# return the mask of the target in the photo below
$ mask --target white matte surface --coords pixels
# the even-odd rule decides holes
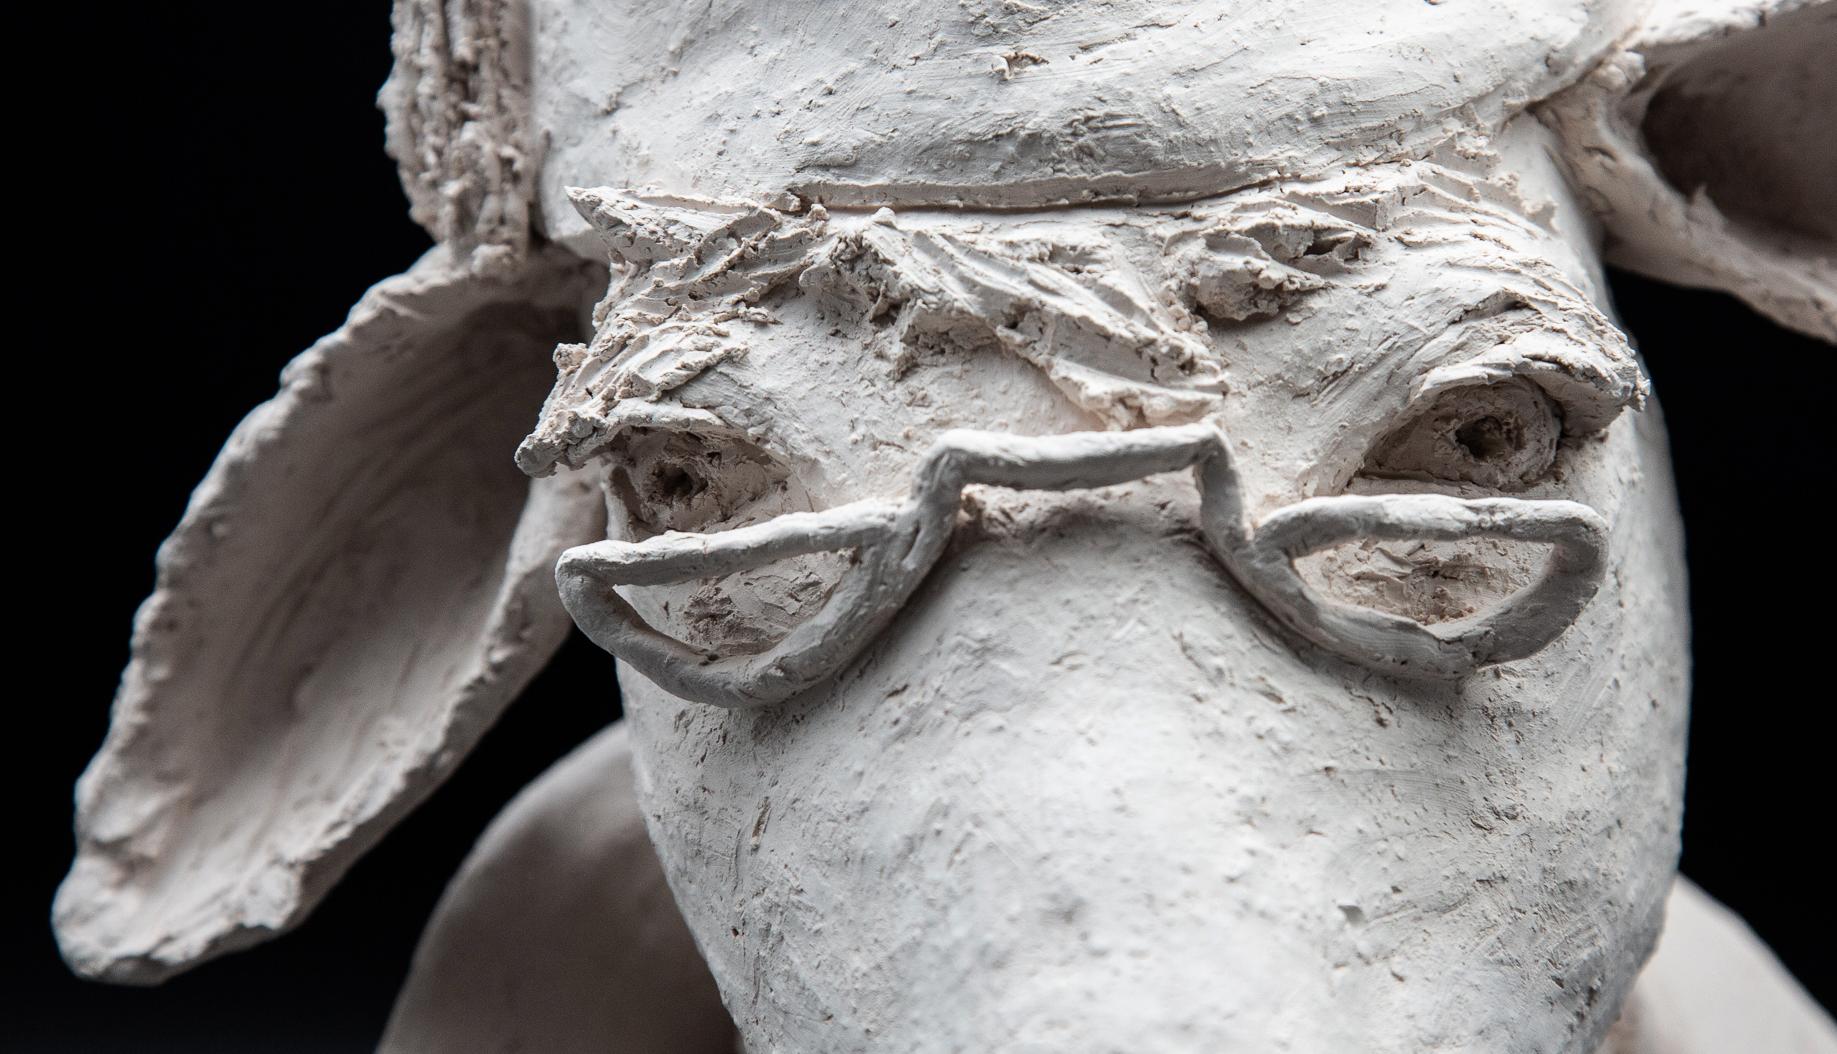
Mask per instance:
[[[79,787],[79,855],[55,907],[64,955],[84,974],[145,983],[292,927],[356,857],[433,787],[536,670],[566,627],[549,574],[560,551],[571,610],[621,663],[629,719],[544,776],[491,828],[431,924],[386,1047],[449,1050],[487,1036],[552,1051],[693,1030],[696,1045],[728,1039],[684,943],[684,923],[749,1051],[1625,1051],[1828,1050],[1829,1025],[1734,925],[1680,885],[1661,953],[1644,975],[1677,860],[1688,686],[1682,549],[1661,419],[1606,301],[1601,259],[1734,293],[1788,326],[1837,341],[1830,62],[1837,4],[1811,1],[1127,0],[785,0],[396,0],[396,70],[380,99],[412,212],[442,247],[370,293],[234,434],[162,555],[105,746]]]
[[[437,248],[408,272],[372,288],[343,327],[289,363],[279,394],[239,424],[159,555],[157,588],[140,611],[108,738],[77,787],[78,854],[53,913],[63,955],[82,974],[144,984],[292,928],[362,852],[439,783],[560,643],[568,624],[549,582],[556,555],[602,529],[597,500],[578,477],[530,483],[516,474],[507,454],[527,414],[514,395],[534,400],[545,382],[547,347],[570,332],[593,268],[549,251],[512,279],[470,277]]]

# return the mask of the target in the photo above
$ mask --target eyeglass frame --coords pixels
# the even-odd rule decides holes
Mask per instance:
[[[1299,500],[1250,525],[1226,434],[1215,418],[1193,424],[1034,437],[958,429],[942,434],[919,461],[905,502],[866,499],[815,512],[786,513],[760,523],[712,533],[671,532],[641,541],[604,540],[568,549],[557,561],[556,578],[564,606],[588,638],[675,696],[728,709],[770,706],[813,688],[844,668],[889,624],[943,554],[954,528],[963,489],[971,484],[1040,491],[1091,490],[1192,467],[1200,496],[1200,530],[1213,556],[1228,574],[1291,631],[1332,654],[1391,676],[1458,680],[1485,666],[1532,656],[1568,629],[1597,591],[1605,572],[1609,527],[1590,506],[1562,499],[1463,498],[1434,494],[1340,495]],[[1353,539],[1453,541],[1478,536],[1548,544],[1552,549],[1537,578],[1484,612],[1431,626],[1400,615],[1322,597],[1300,574],[1294,560]],[[721,577],[798,555],[854,549],[858,559],[817,611],[763,652],[723,656],[690,645],[650,626],[615,589]]]

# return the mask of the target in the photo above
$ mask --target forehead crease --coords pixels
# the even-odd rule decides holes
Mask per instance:
[[[1497,186],[1424,163],[1272,185],[1186,207],[1065,209],[1041,213],[830,213],[819,205],[793,212],[749,203],[650,201],[607,190],[575,191],[576,205],[600,232],[622,272],[598,310],[594,343],[569,355],[534,440],[615,432],[627,401],[652,401],[714,369],[742,360],[757,323],[783,322],[775,296],[794,285],[847,321],[889,317],[900,345],[994,346],[1036,366],[1072,403],[1118,428],[1192,420],[1212,410],[1225,392],[1227,348],[1256,353],[1250,375],[1281,378],[1284,386],[1329,405],[1399,383],[1405,388],[1441,362],[1471,358],[1533,330],[1560,333],[1574,348],[1545,344],[1515,365],[1569,375],[1617,409],[1641,390],[1636,365],[1617,330],[1549,254],[1554,236]]]
[[[741,355],[750,323],[784,322],[783,306],[767,301],[795,279],[800,290],[857,321],[897,312],[896,340],[904,344],[993,345],[1036,365],[1072,402],[1121,426],[1197,417],[1223,389],[1218,367],[1204,341],[1177,326],[1127,256],[1088,229],[1037,223],[1015,225],[947,218],[831,217],[820,206],[798,215],[754,206],[736,214],[660,206],[604,191],[576,192],[582,211],[601,230],[622,273],[597,313],[599,328],[592,345],[567,363],[550,408],[574,428],[598,429],[613,420],[619,400],[655,397]]]
[[[1341,324],[1271,368],[1284,372],[1295,392],[1329,402],[1373,399],[1381,388],[1411,389],[1427,371],[1456,362],[1483,361],[1496,373],[1531,371],[1565,387],[1566,405],[1581,397],[1596,405],[1578,410],[1591,431],[1624,405],[1637,405],[1645,389],[1637,362],[1620,331],[1594,302],[1589,291],[1560,264],[1564,248],[1535,207],[1507,198],[1492,184],[1431,172],[1388,188],[1336,189],[1307,195],[1308,205],[1327,204],[1335,215],[1351,215],[1370,223],[1371,249],[1358,272],[1345,275],[1311,299],[1306,308],[1337,318]],[[1532,335],[1555,338],[1521,342]]]
[[[584,174],[627,185],[722,194],[791,189],[836,204],[1039,206],[1100,200],[1193,198],[1292,174],[1425,155],[1457,132],[1492,132],[1520,107],[1578,76],[1638,15],[1637,0],[1541,0],[1513,5],[1371,4],[1329,14],[1285,0],[1019,4],[995,1],[916,6],[902,0],[820,5],[759,4],[740,0],[664,8],[542,0],[538,4],[533,118],[554,145],[550,169],[562,178]],[[552,212],[562,212],[553,179],[545,190]]]

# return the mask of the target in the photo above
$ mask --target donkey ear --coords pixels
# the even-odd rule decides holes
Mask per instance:
[[[1837,90],[1837,1],[1750,0],[1728,5],[1661,0],[1645,24],[1579,84],[1546,103],[1541,114],[1561,135],[1567,168],[1606,227],[1608,260],[1652,277],[1730,292],[1781,324],[1837,343],[1837,144],[1831,125]]]
[[[346,868],[446,776],[564,638],[570,623],[555,594],[551,570],[561,549],[604,535],[597,489],[567,474],[530,484],[511,459],[553,379],[551,348],[579,336],[582,309],[604,272],[563,253],[539,252],[494,277],[471,273],[438,248],[410,270],[369,290],[341,328],[289,364],[279,393],[239,424],[157,557],[157,588],[141,609],[106,741],[77,786],[78,856],[57,897],[53,917],[64,956],[80,974],[150,984],[215,955],[252,945],[295,926]]]

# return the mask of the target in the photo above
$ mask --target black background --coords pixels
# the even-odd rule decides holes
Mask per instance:
[[[286,21],[247,17],[248,5],[132,5],[132,14],[73,9],[21,30],[15,47],[46,63],[23,105],[25,189],[12,195],[12,266],[26,269],[26,343],[11,354],[14,414],[11,515],[26,579],[26,631],[7,708],[8,847],[0,949],[0,1049],[58,1051],[369,1050],[381,1028],[423,921],[471,842],[513,792],[617,712],[611,661],[577,635],[447,785],[354,868],[306,924],[282,940],[204,966],[157,989],[122,989],[76,981],[59,963],[47,924],[50,897],[72,853],[70,786],[102,738],[135,607],[152,585],[152,555],[235,422],[272,391],[281,365],[334,327],[368,284],[406,268],[430,243],[408,217],[372,99],[390,67],[386,2],[285,4]],[[1613,293],[1646,358],[1669,423],[1689,543],[1696,672],[1683,870],[1745,918],[1828,1008],[1837,996],[1831,941],[1832,692],[1822,663],[1834,652],[1822,604],[1831,587],[1829,536],[1798,508],[1830,490],[1831,348],[1773,327],[1730,299],[1615,274]]]

